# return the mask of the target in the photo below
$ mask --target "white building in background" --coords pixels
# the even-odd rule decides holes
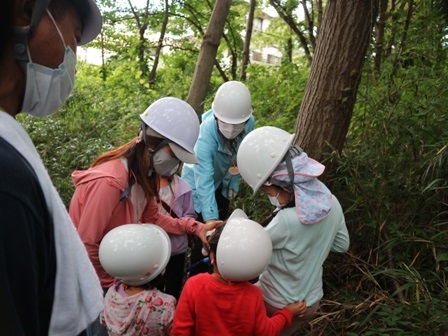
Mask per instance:
[[[101,66],[102,64],[102,57],[101,50],[99,49],[90,47],[86,48],[82,47],[78,47],[77,50],[77,57],[79,61],[83,61],[87,63],[96,65]]]
[[[281,61],[282,56],[282,52],[278,48],[274,46],[266,47],[259,50],[251,48],[251,63],[264,63],[276,66],[279,66]],[[253,27],[253,34],[257,32],[265,32],[269,26],[272,16],[267,14],[263,14],[265,15],[254,18]]]
[[[250,62],[253,63],[266,64],[276,66],[280,65],[282,54],[278,47],[273,46],[257,49],[251,48]],[[101,50],[96,48],[90,47],[85,48],[80,46],[77,50],[77,54],[78,60],[91,64],[98,65],[98,66],[102,65],[103,57]],[[269,26],[272,17],[268,14],[264,14],[254,19],[253,28],[253,34],[257,32],[265,32]],[[178,37],[167,34],[165,37],[164,46],[162,52],[164,54],[169,54],[171,51],[170,46],[175,45]],[[155,45],[158,43],[159,35],[158,33],[146,32],[147,39]],[[105,50],[104,61],[106,61],[113,53]],[[230,60],[223,59],[221,63],[226,64],[230,63]],[[245,32],[242,32],[243,37]]]

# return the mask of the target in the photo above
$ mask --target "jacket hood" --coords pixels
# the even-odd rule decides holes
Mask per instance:
[[[119,159],[115,159],[90,168],[86,170],[77,170],[72,173],[71,177],[75,187],[98,179],[107,178],[111,184],[118,188],[122,190],[128,186],[128,175],[127,170],[125,166],[125,162]]]
[[[128,297],[124,297],[117,293],[119,287],[114,284],[116,286],[109,297],[107,299],[109,304],[105,304],[105,308],[103,316],[109,330],[116,334],[132,335],[132,325],[143,317],[145,308],[142,315],[142,310],[146,305],[146,298],[147,294],[144,292]]]

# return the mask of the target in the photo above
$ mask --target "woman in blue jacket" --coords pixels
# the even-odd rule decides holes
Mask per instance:
[[[251,96],[249,90],[243,83],[236,81],[230,81],[221,85],[215,95],[211,110],[203,114],[199,136],[194,149],[198,164],[184,164],[181,177],[191,186],[195,210],[198,214],[198,218],[204,222],[217,219],[227,219],[230,199],[238,193],[241,176],[238,170],[236,156],[240,143],[247,134],[254,129],[254,118],[252,114]],[[201,252],[202,245],[199,240],[194,240],[190,261],[193,265],[204,257]],[[191,269],[190,276],[207,270],[207,265],[203,264]]]

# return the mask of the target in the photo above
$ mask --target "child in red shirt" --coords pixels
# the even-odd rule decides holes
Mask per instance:
[[[217,229],[209,238],[210,249],[209,256],[214,269],[212,274],[202,273],[188,279],[184,287],[176,309],[171,336],[188,335],[214,336],[255,335],[277,335],[291,324],[294,315],[300,316],[306,311],[306,303],[302,301],[291,304],[276,312],[270,319],[267,315],[260,290],[248,281],[257,277],[266,267],[270,261],[272,253],[272,245],[269,237],[261,226],[257,223],[248,219],[244,212],[238,209],[234,212],[225,225]]]

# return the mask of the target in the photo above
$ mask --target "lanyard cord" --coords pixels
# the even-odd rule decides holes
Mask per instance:
[[[228,170],[228,171],[231,175],[235,175],[239,173],[238,171],[236,159],[233,159],[232,156],[232,149],[234,148],[228,148],[227,144],[229,144],[229,146],[233,147],[227,139],[223,136],[221,132],[218,131],[222,142],[223,142],[224,151],[225,153],[228,157],[230,162],[231,162],[231,166]]]

